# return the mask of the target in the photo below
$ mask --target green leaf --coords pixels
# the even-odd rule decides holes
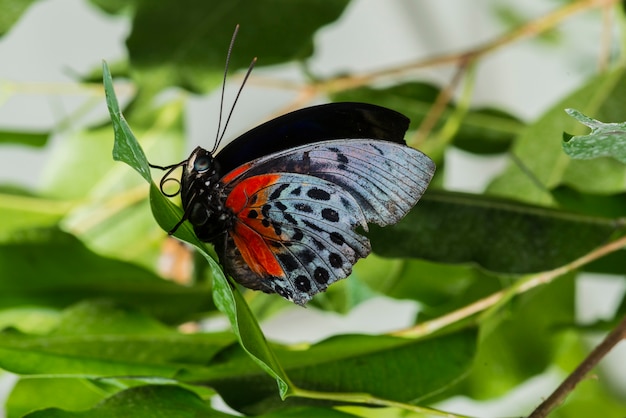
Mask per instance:
[[[212,409],[209,402],[199,397],[196,393],[178,386],[166,385],[148,385],[128,389],[111,396],[92,408],[77,412],[64,411],[56,408],[51,408],[34,412],[24,417],[31,418],[122,418],[130,417],[137,418],[156,418],[160,417],[169,418],[195,418],[201,416],[221,418],[234,417],[233,415]],[[287,410],[261,415],[260,418],[285,418],[308,417],[349,418],[355,415],[327,408],[295,408]]]
[[[472,370],[468,377],[460,383],[461,393],[480,399],[487,399],[502,395],[527,379],[544,371],[555,360],[562,350],[567,350],[567,336],[562,332],[562,325],[575,321],[575,311],[574,300],[575,282],[572,275],[567,275],[545,286],[534,289],[516,298],[486,323],[482,324],[480,342]]]
[[[618,123],[604,123],[591,118],[574,109],[565,109],[566,113],[593,130],[587,135],[580,135],[571,137],[563,142],[563,148],[566,154],[576,159],[592,159],[604,156],[610,156],[626,164],[626,122]]]
[[[22,15],[36,0],[0,0],[0,9],[3,13],[0,13],[0,36],[6,34],[10,29],[19,19]]]
[[[31,132],[9,131],[2,131],[0,134],[0,144],[19,144],[34,147],[40,148],[47,144],[47,141],[49,136],[49,132]],[[0,0],[0,8],[2,1],[4,0]],[[2,24],[0,21],[0,25]]]
[[[275,346],[275,351],[281,363],[297,387],[315,391],[339,393],[365,393],[387,399],[404,402],[420,402],[437,392],[451,385],[465,374],[470,366],[474,355],[476,332],[468,329],[451,334],[419,340],[386,336],[344,335],[333,337],[306,348]],[[312,400],[292,397],[282,401],[275,391],[273,381],[246,359],[242,351],[232,350],[222,354],[219,363],[215,363],[207,370],[210,374],[193,376],[199,382],[204,382],[215,388],[230,406],[241,412],[254,415],[277,409],[300,405],[320,404]],[[244,384],[247,390],[240,390]]]
[[[618,220],[574,214],[481,196],[450,192],[430,191],[423,197],[415,208],[398,224],[383,228],[372,226],[369,234],[374,252],[382,256],[420,258],[432,261],[450,263],[476,263],[487,270],[506,273],[523,273],[543,271],[561,266],[605,243],[616,233],[624,229],[623,224]]]
[[[48,409],[30,413],[25,417],[32,418],[117,418],[128,417],[139,418],[143,417],[156,418],[194,418],[199,416],[216,417],[232,417],[232,415],[216,411],[210,407],[210,403],[202,399],[195,393],[177,386],[163,385],[146,385],[125,390],[108,398],[91,409],[79,412],[72,412],[55,409]]]
[[[73,208],[77,205],[78,202],[46,198],[18,191],[12,191],[0,192],[0,237],[22,229],[53,226],[58,222]]]
[[[358,263],[355,267],[356,278],[366,283],[372,289],[387,296],[404,300],[414,300],[420,302],[420,307],[418,319],[421,321],[440,316],[502,289],[507,281],[500,277],[490,275],[482,269],[474,266],[462,265],[452,265],[437,263],[414,259],[387,259],[371,254],[368,258]]]
[[[107,105],[113,124],[115,136],[113,155],[114,160],[124,162],[136,170],[146,181],[151,182],[151,175],[148,161],[141,147],[135,138],[129,126],[121,113],[114,89],[111,75],[106,62],[103,62],[103,80]],[[132,138],[132,140],[122,140],[122,138]]]
[[[128,376],[175,378],[179,372],[188,368],[199,369],[221,350],[235,341],[232,334],[220,333],[206,334],[182,334],[169,328],[139,312],[130,310],[122,310],[108,302],[83,302],[64,311],[58,325],[46,335],[29,335],[10,330],[3,331],[0,340],[0,366],[5,370],[20,374],[29,374],[83,377]]]
[[[53,307],[64,307],[87,298],[109,298],[138,307],[168,322],[176,322],[187,319],[193,315],[210,309],[212,305],[210,289],[202,287],[185,287],[162,279],[146,269],[121,261],[100,256],[90,251],[72,235],[55,230],[30,230],[0,242],[0,308],[30,305]]]
[[[303,0],[296,3],[288,0],[238,0],[226,2],[208,2],[200,0],[192,0],[185,2],[184,6],[174,0],[154,2],[145,0],[139,1],[132,27],[132,31],[127,41],[131,64],[141,78],[149,79],[151,89],[156,93],[166,86],[177,85],[195,92],[207,91],[219,84],[222,77],[229,43],[236,24],[242,25],[235,48],[230,60],[230,68],[234,70],[247,67],[254,56],[259,58],[258,65],[272,65],[309,57],[313,50],[313,35],[321,27],[337,19],[348,4],[347,0],[329,2],[321,0]]]
[[[618,193],[626,190],[626,167],[608,159],[601,159],[585,161],[573,160],[562,151],[562,131],[577,133],[582,127],[573,119],[562,111],[566,108],[575,108],[604,120],[626,120],[626,109],[622,104],[622,99],[626,93],[626,79],[623,67],[611,72],[600,75],[556,104],[538,120],[527,128],[518,136],[512,149],[515,159],[505,172],[493,181],[488,189],[489,193],[504,197],[542,205],[556,205],[551,190],[561,185],[566,184],[582,192],[595,193]],[[604,175],[595,175],[601,171]]]
[[[107,396],[107,392],[96,388],[93,383],[86,379],[72,378],[53,378],[49,377],[39,378],[28,377],[19,379],[10,394],[5,405],[7,418],[22,417],[28,413],[40,409],[53,407],[71,410],[84,410],[92,407]]]

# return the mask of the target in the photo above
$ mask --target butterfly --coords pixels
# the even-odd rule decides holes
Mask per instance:
[[[300,305],[306,304],[316,293],[326,290],[331,283],[348,276],[357,260],[368,255],[371,250],[370,242],[358,229],[368,230],[368,222],[383,226],[397,223],[419,200],[434,175],[435,165],[425,154],[406,145],[403,138],[410,121],[403,114],[372,104],[344,102],[309,107],[283,115],[248,131],[216,153],[197,147],[186,160],[172,167],[182,166],[180,192],[184,215],[176,228],[185,220],[189,220],[198,238],[214,245],[226,273],[245,287],[279,295]]]
[[[382,226],[398,223],[422,196],[434,174],[435,165],[425,154],[406,145],[403,138],[410,120],[396,111],[366,103],[345,102],[313,106],[282,115],[250,130],[216,152],[223,135],[219,136],[213,151],[198,146],[185,161],[166,167],[150,165],[167,171],[161,181],[161,192],[170,197],[180,193],[184,213],[180,221],[170,231],[170,235],[187,219],[199,239],[213,244],[226,273],[243,286],[268,293],[275,293],[299,305],[304,305],[316,294],[326,290],[329,285],[350,275],[353,265],[371,252],[370,241],[362,234],[371,222]],[[166,193],[165,186],[174,170],[182,166],[181,180],[174,179],[181,187],[174,193]],[[237,31],[237,26],[228,52],[227,63]],[[244,79],[244,84],[254,64],[254,59]]]

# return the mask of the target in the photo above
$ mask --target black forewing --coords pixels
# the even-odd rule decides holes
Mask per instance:
[[[238,137],[221,150],[215,157],[222,173],[226,173],[247,162],[263,156],[298,146],[325,140],[367,138],[382,140],[405,144],[404,137],[409,125],[409,119],[400,113],[384,107],[365,103],[349,102],[338,102],[309,107],[285,114],[258,126]]]

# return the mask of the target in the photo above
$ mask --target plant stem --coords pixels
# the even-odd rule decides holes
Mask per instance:
[[[606,337],[562,383],[557,389],[530,414],[528,418],[545,418],[551,411],[562,403],[567,395],[573,390],[579,382],[583,380],[586,376],[612,348],[626,338],[626,315],[617,327],[611,332]]]
[[[519,40],[535,36],[551,29],[568,18],[578,13],[591,9],[601,7],[608,7],[619,2],[616,0],[581,0],[569,4],[541,17],[527,23],[491,41],[472,49],[466,51],[441,55],[419,60],[403,65],[360,75],[348,75],[322,81],[317,84],[317,90],[329,93],[351,89],[365,85],[369,85],[378,80],[402,75],[420,69],[459,63],[465,63],[470,64],[474,61],[501,48]]]
[[[485,310],[497,304],[503,299],[511,296],[511,292],[515,294],[523,293],[531,289],[551,282],[556,278],[573,271],[608,254],[616,251],[626,246],[626,236],[618,239],[596,249],[573,261],[565,265],[552,270],[526,276],[515,286],[511,289],[506,289],[493,294],[464,307],[435,319],[418,324],[410,328],[393,332],[392,335],[413,338],[417,338],[432,334],[432,333],[456,322],[469,317],[477,313]]]
[[[364,393],[340,393],[312,391],[294,387],[291,396],[295,396],[312,399],[329,400],[345,403],[375,405],[378,406],[391,407],[427,415],[440,417],[453,418],[471,418],[471,417],[419,406],[380,398]]]

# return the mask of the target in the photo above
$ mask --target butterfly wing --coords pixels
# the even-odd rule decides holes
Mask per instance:
[[[221,179],[227,196],[225,205],[235,213],[235,223],[219,249],[227,271],[242,284],[248,287],[276,293],[299,304],[305,304],[315,294],[326,289],[328,285],[349,275],[355,262],[370,253],[370,242],[356,230],[359,226],[366,230],[369,222],[386,225],[399,221],[415,204],[424,192],[434,173],[434,163],[419,151],[394,142],[366,139],[324,141],[284,150],[244,164]]]
[[[224,174],[245,163],[270,154],[298,146],[330,139],[376,138],[404,144],[404,135],[409,125],[409,119],[400,113],[380,106],[365,103],[349,102],[338,102],[309,107],[291,112],[273,119],[250,130],[234,140],[222,149],[214,158]]]

